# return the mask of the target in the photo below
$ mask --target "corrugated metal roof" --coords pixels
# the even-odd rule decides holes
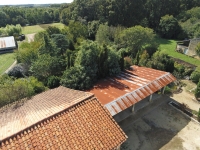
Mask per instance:
[[[89,92],[94,93],[104,106],[108,109],[112,116],[113,116],[131,106],[150,95],[164,87],[170,83],[176,80],[174,76],[167,72],[157,70],[149,68],[144,67],[132,66],[134,69],[131,71],[128,70],[113,78],[107,78],[99,81]]]
[[[0,40],[0,50],[3,49],[16,47],[15,40],[13,36],[8,36],[10,37],[1,37]]]

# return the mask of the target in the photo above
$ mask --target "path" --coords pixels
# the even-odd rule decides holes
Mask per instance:
[[[5,71],[6,75],[17,63],[16,59],[15,62]]]
[[[28,34],[24,35],[27,37],[29,43],[34,41],[34,37],[36,33],[32,33],[34,34]]]
[[[187,86],[186,87],[182,87],[183,91],[181,93],[177,94],[172,94],[174,95],[170,97],[172,98],[180,103],[183,103],[188,105],[190,109],[198,111],[200,107],[200,103],[194,99],[194,94],[190,92],[187,91]],[[183,80],[185,84],[185,81],[187,85],[193,83],[191,82],[193,81],[187,81]]]

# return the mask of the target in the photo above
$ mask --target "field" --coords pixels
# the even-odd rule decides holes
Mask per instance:
[[[64,28],[64,24],[60,23],[54,23],[50,24],[43,24],[31,26],[26,26],[22,28],[22,33],[25,34],[37,33],[43,31],[49,27],[50,26],[58,27],[60,29]]]
[[[200,60],[198,60],[194,58],[188,56],[177,52],[175,51],[176,45],[176,41],[174,40],[170,40],[159,38],[157,38],[157,42],[160,44],[159,49],[163,52],[175,58],[177,58],[189,63],[197,66],[197,69],[196,70],[200,71]]]
[[[13,53],[8,53],[6,54],[1,54],[0,57],[0,76],[2,74],[14,63],[15,59],[15,54]]]

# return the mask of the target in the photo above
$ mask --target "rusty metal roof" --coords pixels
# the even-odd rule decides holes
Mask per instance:
[[[164,87],[170,83],[176,80],[174,76],[167,72],[162,71],[144,67],[132,66],[133,70],[132,71],[128,70],[115,77],[111,78],[107,78],[99,81],[95,85],[89,92],[93,93],[109,111],[111,114],[113,116],[138,102]]]
[[[15,40],[13,36],[8,36],[10,37],[1,37],[0,40],[0,51],[2,49],[13,48],[14,47],[15,48],[16,47]]]

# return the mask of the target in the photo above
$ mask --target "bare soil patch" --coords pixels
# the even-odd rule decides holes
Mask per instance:
[[[29,43],[34,41],[34,37],[36,33],[32,33],[34,34],[26,34],[26,36],[28,40]]]
[[[192,91],[193,88],[194,90],[196,86],[193,82],[192,84],[192,81],[187,80],[183,80],[181,81],[187,85],[184,87],[182,87],[182,92],[177,94],[174,94],[170,97],[180,103],[182,103],[187,104],[190,109],[198,111],[200,107],[200,103],[196,100],[195,101],[194,95]]]

